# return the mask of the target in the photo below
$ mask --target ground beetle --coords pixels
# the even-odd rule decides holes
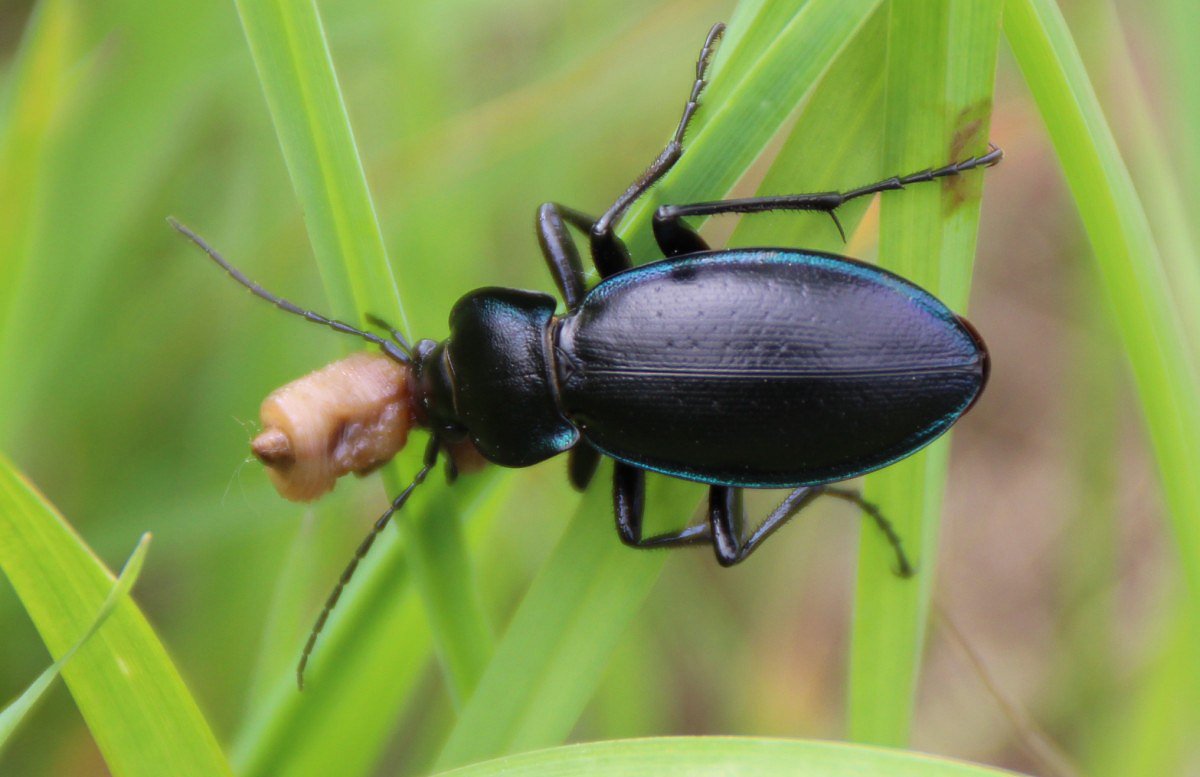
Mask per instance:
[[[567,308],[561,316],[549,294],[487,287],[465,294],[450,312],[450,336],[442,343],[422,339],[411,348],[398,332],[372,316],[390,340],[300,308],[249,281],[192,231],[172,220],[172,224],[250,291],[285,310],[381,346],[388,369],[374,377],[385,399],[346,409],[338,403],[364,379],[345,359],[306,379],[333,399],[299,410],[325,423],[309,453],[320,460],[348,450],[346,461],[323,473],[317,494],[347,471],[367,472],[395,454],[414,423],[432,433],[422,467],[361,544],[311,632],[298,669],[299,680],[316,638],[340,592],[378,533],[445,452],[450,474],[473,454],[505,467],[526,467],[569,450],[569,479],[580,490],[588,485],[602,455],[614,458],[613,502],[620,540],[638,548],[711,544],[721,565],[735,565],[819,494],[855,502],[873,518],[896,551],[900,575],[912,574],[898,537],[878,510],[853,490],[831,486],[905,458],[943,433],[977,400],[988,378],[988,351],[972,326],[923,289],[882,269],[841,256],[787,248],[710,249],[683,217],[784,210],[827,212],[841,232],[834,210],[850,200],[995,164],[1003,154],[994,146],[984,155],[851,190],[661,206],[653,216],[653,233],[666,259],[636,266],[614,229],[625,211],[679,160],[686,128],[697,109],[709,58],[724,28],[714,25],[701,52],[690,97],[672,140],[647,170],[598,219],[553,202],[540,206],[536,222],[541,249]],[[673,533],[642,536],[645,471],[709,484],[707,521]],[[301,469],[298,434],[271,426],[255,442],[255,453],[285,482]],[[741,533],[743,488],[789,488],[793,491],[752,533]],[[600,282],[589,291],[568,226],[586,234]],[[299,386],[292,393],[311,396],[313,386]]]

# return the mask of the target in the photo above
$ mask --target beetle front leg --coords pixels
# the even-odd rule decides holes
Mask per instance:
[[[689,526],[677,532],[666,533],[647,538],[642,538],[642,525],[644,510],[645,476],[644,470],[619,461],[614,464],[613,495],[616,524],[622,542],[631,547],[644,548],[676,547],[708,543],[711,537],[709,526],[704,524]]]
[[[589,234],[594,219],[581,212],[553,202],[541,204],[538,210],[536,224],[539,242],[544,258],[569,311],[573,309],[582,301],[585,291],[584,274],[579,253],[567,230],[568,225],[573,226],[584,234]]]
[[[548,202],[540,206],[537,213],[536,227],[543,256],[568,309],[572,310],[580,304],[586,291],[581,259],[578,251],[568,231],[568,226],[572,226],[584,234],[588,234],[594,219],[584,213],[556,203]],[[581,440],[568,454],[568,473],[570,481],[577,490],[584,491],[593,477],[600,461],[600,453]]]

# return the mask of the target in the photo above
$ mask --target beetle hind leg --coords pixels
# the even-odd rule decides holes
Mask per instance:
[[[864,499],[861,493],[857,490],[832,486],[823,486],[820,491],[829,496],[853,503],[869,516],[877,527],[884,535],[896,555],[897,563],[896,573],[903,578],[911,577],[914,573],[914,568],[903,549],[901,538],[887,519],[876,505]]]
[[[748,537],[744,532],[745,513],[742,498],[744,488],[729,486],[711,486],[709,492],[708,521],[674,532],[648,537],[642,537],[645,484],[645,470],[619,461],[614,466],[613,491],[614,511],[618,532],[624,544],[638,548],[674,547],[711,544],[719,563],[726,568],[742,562],[769,537],[819,496],[826,495],[854,503],[868,515],[886,538],[896,555],[898,576],[908,578],[914,570],[903,549],[899,535],[875,505],[865,500],[857,490],[832,486],[805,486],[794,489]]]
[[[875,505],[865,500],[858,491],[830,486],[799,487],[790,493],[749,537],[743,539],[744,508],[742,504],[742,489],[728,486],[714,486],[710,488],[709,517],[713,547],[719,563],[727,567],[742,562],[769,536],[820,495],[824,494],[855,503],[869,516],[886,537],[897,557],[897,574],[907,578],[913,574],[913,569],[902,547],[900,537]]]

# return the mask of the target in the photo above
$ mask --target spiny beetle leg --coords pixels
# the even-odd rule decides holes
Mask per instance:
[[[676,547],[708,543],[711,537],[708,524],[693,525],[676,532],[667,533],[647,538],[642,538],[642,522],[644,507],[645,472],[639,468],[617,461],[614,466],[613,496],[617,529],[622,541],[627,545],[638,548]]]
[[[586,235],[590,232],[594,219],[576,210],[556,203],[548,202],[538,208],[536,223],[539,242],[544,258],[568,309],[573,310],[583,299],[585,292],[584,274],[579,253],[567,229],[568,224]]]
[[[912,184],[928,182],[996,164],[1003,158],[1003,151],[991,144],[988,153],[952,163],[937,169],[928,169],[903,176],[896,176],[844,192],[829,192],[732,199],[681,205],[664,205],[657,209],[653,221],[654,233],[664,251],[686,253],[697,250],[689,240],[699,240],[694,231],[681,223],[681,218],[693,216],[708,216],[732,213],[756,213],[785,210],[825,212],[831,215],[840,233],[845,236],[834,212],[839,207],[849,201],[878,193],[901,189]]]
[[[590,236],[592,259],[602,279],[631,267],[631,260],[627,249],[615,233],[618,222],[630,206],[643,195],[664,175],[668,172],[681,157],[685,133],[699,106],[699,98],[706,84],[705,75],[713,52],[725,28],[723,24],[718,23],[710,29],[697,61],[695,79],[681,118],[672,139],[645,172],[634,181],[629,187],[592,226]]]

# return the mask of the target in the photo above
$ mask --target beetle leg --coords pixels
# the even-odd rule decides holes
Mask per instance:
[[[960,174],[978,168],[993,166],[1003,158],[1003,151],[992,144],[988,153],[952,163],[937,169],[928,169],[903,176],[896,176],[844,192],[828,192],[733,199],[680,205],[665,205],[658,208],[653,219],[653,227],[656,238],[664,251],[676,251],[672,255],[700,250],[690,240],[698,240],[693,231],[681,222],[682,218],[692,216],[708,216],[731,213],[755,213],[783,210],[812,211],[830,213],[838,229],[843,232],[834,211],[848,201],[882,192],[902,189],[911,184],[926,182]]]
[[[819,496],[823,494],[852,502],[868,514],[883,533],[896,554],[898,575],[909,578],[914,571],[902,548],[901,541],[891,525],[874,504],[864,500],[859,491],[831,486],[800,487],[792,491],[744,542],[740,525],[744,519],[740,489],[724,486],[713,486],[710,490],[709,518],[712,528],[713,544],[719,563],[726,567],[739,563],[752,553],[763,541]]]
[[[391,336],[393,341],[406,353],[411,352],[412,349],[405,336],[389,323],[380,317],[376,315],[368,313],[364,317],[370,325],[386,330]]]
[[[709,516],[714,538],[713,545],[719,562],[724,566],[730,566],[740,562],[750,555],[761,543],[822,493],[822,487],[799,487],[792,491],[753,532],[747,539],[742,539],[742,524],[744,520],[744,509],[741,498],[741,489],[714,485],[710,490]]]
[[[825,494],[857,505],[869,516],[884,535],[896,555],[897,563],[896,573],[902,577],[911,577],[914,573],[914,569],[903,549],[901,539],[891,524],[881,512],[876,505],[864,499],[861,493],[857,490],[830,486],[824,486],[819,489]]]
[[[643,470],[619,461],[614,464],[613,497],[617,528],[621,539],[626,545],[639,548],[673,547],[708,543],[710,539],[710,527],[706,524],[693,525],[676,532],[667,533],[647,538],[642,538],[642,524],[644,508],[645,474]]]
[[[540,246],[549,269],[569,310],[578,306],[585,294],[585,284],[580,255],[567,230],[569,224],[587,235],[594,220],[580,211],[555,203],[545,203],[539,207],[537,215],[537,229]],[[601,454],[585,442],[581,441],[568,454],[568,472],[570,481],[577,490],[584,491],[593,477],[600,461]]]
[[[580,491],[585,491],[595,474],[602,454],[582,439],[568,454],[568,471],[569,479],[573,487]]]
[[[631,205],[644,194],[664,175],[673,167],[682,154],[684,135],[699,106],[699,97],[706,84],[705,76],[711,56],[725,28],[723,24],[718,23],[710,29],[697,61],[696,76],[689,98],[672,139],[644,173],[635,180],[591,227],[590,236],[592,259],[601,277],[606,278],[631,266],[630,256],[623,242],[616,236],[615,229],[620,219]]]
[[[718,562],[723,566],[731,566],[743,560],[753,548],[743,547],[739,523],[743,516],[742,489],[728,486],[711,486],[709,494],[709,522],[711,529],[712,543]]]
[[[594,219],[578,211],[556,203],[543,203],[537,211],[537,229],[539,242],[544,258],[568,309],[573,309],[582,301],[585,291],[584,275],[579,253],[567,230],[567,224],[573,226],[585,234],[589,234]]]

